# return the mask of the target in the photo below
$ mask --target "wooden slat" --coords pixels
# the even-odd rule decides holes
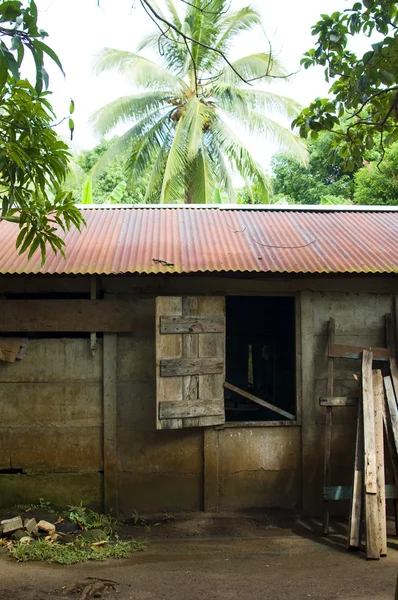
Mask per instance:
[[[204,427],[223,424],[225,419],[223,382],[225,378],[225,334],[220,332],[192,333],[161,333],[161,321],[163,317],[179,320],[192,317],[199,320],[203,317],[210,317],[225,322],[225,298],[220,296],[172,296],[161,296],[156,299],[156,324],[157,404],[157,429],[178,429],[190,427]],[[179,403],[178,407],[167,408],[165,404]],[[203,407],[202,411],[192,409],[194,405]],[[206,407],[207,402],[211,408]]]
[[[331,486],[324,489],[324,498],[331,501],[344,501],[351,500],[353,496],[353,486]],[[386,484],[385,487],[385,491],[386,499],[394,499],[398,497],[398,492],[396,486],[392,484]]]
[[[377,494],[376,446],[375,441],[374,405],[373,390],[372,365],[373,354],[364,349],[362,361],[362,386],[363,408],[364,434],[364,476],[365,498],[366,543],[367,559],[380,559],[379,544],[378,509]]]
[[[218,399],[214,399],[214,401],[206,400],[205,401],[198,399],[195,403],[173,402],[159,402],[159,419],[192,418],[210,416],[221,416],[225,413],[220,406]]]
[[[110,333],[127,332],[134,332],[138,326],[142,329],[142,317],[137,310],[134,301],[114,299],[108,300],[76,299],[66,300],[31,300],[0,300],[0,332],[106,332]]]
[[[338,344],[330,344],[328,352],[329,356],[335,358],[340,358],[359,359],[364,350],[372,352],[373,356],[373,360],[377,360],[388,361],[390,357],[389,349],[385,348],[376,348],[361,346],[354,346]]]
[[[392,384],[391,377],[387,376],[388,377],[384,377],[384,384],[386,396],[388,411],[389,419],[391,426],[392,433],[395,450],[398,456],[398,410],[395,396]]]
[[[358,401],[359,401],[358,397],[350,396],[340,397],[334,396],[336,397],[320,397],[319,402],[320,406],[327,407],[354,407],[358,406]]]
[[[268,402],[257,397],[243,390],[242,389],[227,382],[225,382],[224,387],[250,400],[283,416],[291,420],[295,420],[296,417],[292,414],[277,407]]]
[[[361,540],[362,506],[363,494],[364,462],[364,442],[363,437],[364,433],[363,426],[363,411],[361,402],[358,407],[357,424],[356,440],[354,468],[353,486],[351,490],[351,500],[349,526],[347,544],[349,548],[359,548]]]
[[[225,319],[222,317],[212,316],[196,316],[192,314],[191,315],[178,317],[179,316],[165,316],[160,318],[160,334],[179,334],[184,333],[189,334],[212,333],[223,333],[225,330]]]
[[[384,396],[383,379],[381,370],[374,370],[373,375],[374,407],[375,435],[376,455],[377,479],[377,492],[378,514],[379,538],[379,550],[380,556],[387,556],[387,533],[386,510],[385,479],[384,449],[383,428],[383,410]]]
[[[324,467],[324,487],[331,486],[331,466],[330,462],[331,458],[332,432],[332,406],[327,406],[326,410],[325,427],[325,444]],[[329,356],[328,361],[327,390],[328,397],[332,397],[334,392],[334,358]],[[329,531],[330,507],[328,501],[324,508],[323,532],[326,536]],[[334,343],[335,337],[335,321],[331,318],[328,324],[328,343],[329,347]]]
[[[164,359],[160,361],[160,373],[161,377],[173,377],[193,375],[201,375],[222,373],[224,369],[224,358],[191,358],[193,359],[184,358],[180,359]]]
[[[386,330],[387,344],[390,354],[390,361],[389,359],[391,377],[394,391],[396,399],[398,396],[398,368],[396,360],[396,349],[395,330],[391,314],[386,314],[385,318],[386,320]]]

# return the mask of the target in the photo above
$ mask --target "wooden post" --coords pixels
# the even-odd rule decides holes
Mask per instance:
[[[379,546],[380,556],[387,556],[387,533],[386,510],[385,477],[384,450],[383,425],[383,415],[384,393],[382,372],[376,369],[373,374],[374,408],[375,435],[376,455],[377,483],[378,524],[379,530]]]
[[[103,407],[104,429],[104,509],[106,513],[114,514],[118,514],[117,448],[117,334],[109,334],[105,333],[103,339]]]
[[[363,464],[364,458],[363,435],[363,417],[362,402],[359,402],[358,408],[356,440],[355,459],[353,486],[350,515],[348,538],[348,548],[353,549],[358,549],[361,542],[362,505],[363,489]]]
[[[322,506],[316,500],[314,503],[314,485],[319,489],[319,483],[316,479],[316,472],[318,460],[316,448],[317,439],[316,416],[317,407],[314,396],[314,329],[313,306],[313,295],[311,291],[306,290],[301,293],[301,335],[302,399],[303,408],[302,413],[302,502],[303,513],[312,514]]]
[[[367,559],[380,559],[377,490],[376,449],[373,388],[372,367],[373,356],[371,352],[364,350],[362,364],[362,385],[363,407],[364,431],[364,476],[365,498],[366,543]]]
[[[218,458],[218,438],[219,432],[212,428],[205,428],[204,431],[204,490],[204,512],[219,512],[219,478],[218,467],[219,463]]]
[[[327,406],[326,410],[325,431],[325,445],[324,468],[324,488],[331,486],[331,463],[332,429],[332,407]],[[334,358],[328,357],[327,397],[333,397],[334,393]],[[324,511],[323,532],[325,536],[329,533],[330,502],[326,500]],[[331,318],[328,324],[328,347],[335,342],[335,321]]]

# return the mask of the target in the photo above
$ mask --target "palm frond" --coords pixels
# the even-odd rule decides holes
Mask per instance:
[[[246,180],[252,181],[257,180],[266,190],[268,178],[262,168],[232,129],[218,116],[214,121],[212,125],[212,133],[214,140],[220,146],[220,152],[224,153],[242,177]]]
[[[304,166],[308,165],[308,151],[304,142],[289,129],[272,119],[258,112],[249,109],[249,114],[246,125],[250,132],[257,134],[263,133],[276,144],[285,152]]]
[[[146,88],[153,88],[156,90],[173,90],[178,93],[182,87],[185,87],[184,82],[168,70],[150,60],[131,52],[108,48],[104,48],[98,55],[94,67],[95,73],[99,74],[107,70],[116,70],[127,77],[136,85]]]
[[[210,130],[205,136],[206,141],[205,142],[209,149],[209,160],[213,163],[217,181],[217,186],[222,188],[227,194],[230,203],[236,202],[237,197],[234,185],[233,184],[232,176],[230,166],[227,162],[226,158],[217,142],[214,141]]]
[[[194,95],[186,104],[186,110],[184,117],[185,126],[188,133],[187,140],[187,151],[188,159],[193,159],[198,152],[201,146],[203,137],[203,132],[206,121],[210,123],[214,114],[212,110],[202,102]]]
[[[257,25],[261,24],[261,16],[258,11],[250,6],[246,6],[241,9],[228,13],[221,21],[219,25],[217,42],[214,47],[216,51],[226,53],[231,45],[234,38],[240,33],[244,31],[250,30]],[[214,52],[209,52],[209,59],[202,67],[203,70],[214,70],[216,63],[220,63],[223,59]]]
[[[200,151],[197,154],[190,166],[187,183],[187,189],[191,203],[198,204],[210,204],[213,202],[214,194],[216,187],[216,181],[211,162],[205,145],[202,140]]]
[[[181,183],[185,178],[186,169],[188,164],[186,148],[187,144],[187,132],[183,115],[178,122],[177,126],[174,133],[174,138],[169,151],[165,167],[160,198],[161,203],[175,202],[178,198],[181,187]]]
[[[161,108],[165,107],[175,96],[171,91],[167,92],[159,91],[152,91],[143,93],[121,97],[97,110],[90,118],[90,122],[96,132],[102,135],[106,135],[110,131],[116,126],[122,123],[130,122],[148,115]]]
[[[212,93],[216,100],[218,106],[231,114],[246,119],[249,108],[272,114],[280,114],[291,119],[295,118],[302,108],[300,104],[291,98],[263,90],[248,88],[243,88],[227,83],[219,82],[215,82],[212,88]]]
[[[244,81],[260,80],[268,83],[272,80],[271,76],[276,77],[282,77],[287,78],[288,72],[278,60],[268,53],[258,53],[246,56],[232,62],[223,69],[218,78],[219,82],[225,82],[234,83],[237,85],[244,85]]]

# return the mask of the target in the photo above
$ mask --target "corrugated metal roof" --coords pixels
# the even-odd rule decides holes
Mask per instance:
[[[90,207],[81,209],[87,224],[80,234],[75,229],[63,235],[66,243],[66,259],[49,251],[45,265],[41,268],[41,258],[38,250],[28,262],[26,255],[19,257],[14,247],[19,228],[14,224],[0,221],[0,273],[83,274],[232,272],[300,273],[398,273],[398,210],[356,209],[345,210],[340,207],[324,209],[313,207],[244,209],[225,207],[159,207]]]

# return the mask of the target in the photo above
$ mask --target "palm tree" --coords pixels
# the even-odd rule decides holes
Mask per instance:
[[[137,53],[106,48],[101,52],[96,63],[97,74],[109,69],[116,69],[132,81],[138,93],[119,98],[98,110],[92,117],[92,122],[98,133],[105,135],[121,123],[133,124],[100,160],[99,168],[129,147],[129,156],[126,167],[131,182],[137,182],[150,171],[145,202],[175,203],[183,200],[187,203],[211,203],[219,189],[226,191],[232,203],[236,198],[233,182],[233,175],[238,172],[250,189],[253,182],[262,190],[264,198],[268,198],[269,187],[267,175],[234,130],[234,123],[238,123],[251,133],[263,135],[272,139],[302,162],[306,160],[306,148],[292,132],[273,119],[279,113],[292,119],[300,109],[295,101],[263,89],[256,89],[248,80],[272,81],[273,77],[286,77],[286,70],[271,54],[263,53],[252,54],[228,63],[220,54],[226,55],[239,33],[250,30],[261,23],[260,14],[250,6],[234,11],[228,11],[229,2],[225,0],[194,0],[186,4],[185,14],[181,16],[172,0],[164,0],[168,11],[160,14],[173,22],[176,28],[201,44],[185,41],[170,28],[163,37],[157,31],[146,36],[138,46],[137,52],[147,48],[158,51],[162,64],[157,64]]]

